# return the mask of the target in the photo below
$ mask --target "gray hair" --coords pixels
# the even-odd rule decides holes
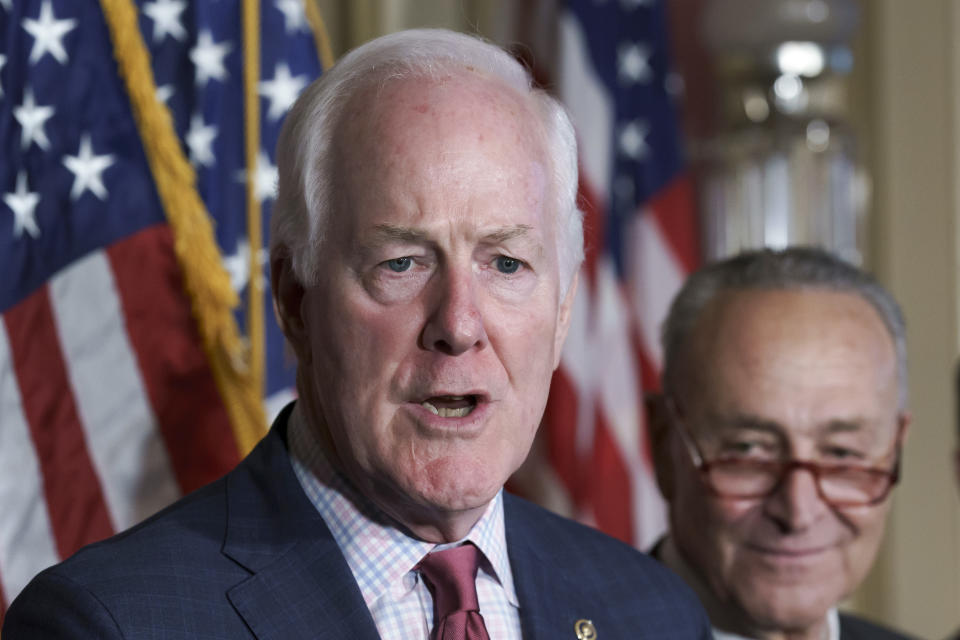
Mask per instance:
[[[720,294],[731,290],[817,288],[859,295],[876,310],[891,336],[895,351],[898,385],[898,405],[901,410],[908,406],[906,327],[901,310],[893,296],[871,276],[823,249],[797,246],[779,250],[766,249],[747,251],[727,259],[707,265],[691,275],[673,301],[662,328],[661,339],[664,355],[663,383],[666,390],[675,381],[684,344],[704,309]]]
[[[562,294],[566,292],[583,258],[583,215],[577,206],[578,171],[576,138],[572,124],[560,103],[544,91],[535,87],[530,73],[504,50],[477,37],[440,29],[416,29],[382,36],[351,51],[303,92],[287,116],[277,144],[278,194],[272,212],[270,248],[272,256],[276,250],[288,252],[296,278],[304,285],[315,284],[319,277],[319,250],[334,203],[333,164],[336,160],[333,139],[351,97],[375,83],[412,78],[440,78],[451,73],[478,72],[496,79],[530,100],[531,110],[541,122],[543,135],[551,160],[557,222],[557,239]]]

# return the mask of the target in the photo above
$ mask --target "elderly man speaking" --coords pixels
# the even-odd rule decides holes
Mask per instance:
[[[675,299],[663,329],[665,356],[664,395],[654,403],[657,477],[670,509],[670,534],[653,553],[679,573],[699,592],[719,639],[751,638],[769,640],[890,640],[904,637],[836,610],[836,605],[859,585],[872,564],[882,537],[892,487],[898,481],[901,453],[908,426],[904,323],[898,305],[882,287],[857,269],[818,249],[750,252],[706,267],[692,276]]]
[[[541,417],[566,332],[583,248],[574,133],[562,107],[532,84],[528,73],[504,51],[469,36],[426,30],[387,35],[354,51],[303,93],[285,122],[278,149],[279,192],[272,219],[271,282],[277,316],[298,361],[298,402],[286,409],[251,455],[232,473],[124,534],[84,550],[36,578],[9,609],[3,638],[163,638],[510,639],[707,638],[709,624],[692,591],[661,565],[625,545],[503,493],[501,487],[526,456]]]

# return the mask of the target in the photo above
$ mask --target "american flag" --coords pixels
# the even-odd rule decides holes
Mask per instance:
[[[85,544],[125,528],[231,468],[265,430],[267,419],[291,394],[294,367],[284,356],[281,335],[273,322],[264,322],[269,303],[263,276],[263,240],[276,178],[273,150],[283,116],[300,91],[319,74],[324,39],[314,3],[289,0],[0,0],[0,443],[0,614],[34,574]]]
[[[660,0],[570,0],[559,14],[558,63],[551,82],[569,111],[579,134],[581,204],[585,211],[586,256],[569,336],[553,382],[541,433],[529,463],[512,486],[640,548],[648,548],[665,529],[665,509],[654,479],[643,404],[644,393],[657,388],[662,356],[657,335],[671,298],[699,260],[698,237],[691,182],[685,170],[674,98],[680,83],[669,60],[666,7]]]

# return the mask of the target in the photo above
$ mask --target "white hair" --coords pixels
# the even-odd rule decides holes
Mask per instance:
[[[319,249],[324,239],[327,218],[334,206],[333,163],[338,159],[333,140],[350,99],[361,90],[375,83],[411,78],[436,78],[469,70],[497,79],[530,100],[532,113],[540,120],[551,164],[557,221],[557,240],[562,295],[566,292],[583,258],[583,215],[577,206],[578,169],[576,140],[572,124],[560,103],[544,91],[535,87],[530,73],[506,51],[477,37],[440,29],[419,29],[399,32],[375,39],[351,51],[303,92],[286,117],[277,145],[278,193],[272,212],[270,250],[286,252],[291,260],[294,274],[303,285],[315,284],[319,278]]]

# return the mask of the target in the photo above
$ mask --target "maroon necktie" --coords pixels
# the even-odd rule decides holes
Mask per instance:
[[[480,612],[475,581],[478,568],[479,551],[474,545],[468,544],[428,554],[419,564],[420,571],[433,595],[436,624],[433,635],[434,640],[490,640]]]

